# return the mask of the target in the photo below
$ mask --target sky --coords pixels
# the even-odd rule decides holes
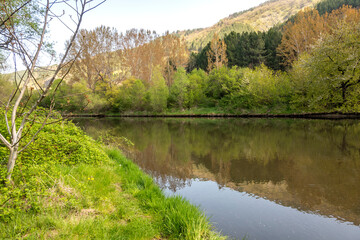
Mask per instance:
[[[158,34],[162,34],[167,30],[171,32],[178,30],[183,30],[208,27],[216,23],[221,19],[226,17],[234,13],[254,7],[266,1],[266,0],[169,0],[108,0],[95,9],[87,13],[81,26],[87,29],[93,29],[98,26],[103,25],[116,28],[120,32],[124,32],[132,28],[155,30]],[[64,48],[64,42],[70,38],[71,34],[63,25],[57,22],[53,22],[50,26],[51,39],[55,44],[54,48],[59,54]],[[64,17],[68,17],[69,14],[65,11]]]

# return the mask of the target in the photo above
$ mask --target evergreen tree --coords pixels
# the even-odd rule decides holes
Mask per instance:
[[[244,67],[254,67],[258,65],[263,62],[264,62],[265,58],[265,43],[263,37],[263,33],[257,32],[245,33],[241,33],[243,34],[232,32],[224,38],[225,42],[228,46],[227,54],[228,58],[229,67],[235,66]]]
[[[205,71],[207,71],[208,67],[208,53],[210,49],[210,42],[198,53],[193,53],[191,54],[190,59],[186,68],[188,73],[195,69],[201,69]]]
[[[276,50],[279,45],[281,44],[282,34],[279,28],[280,27],[273,27],[263,34],[263,35],[265,46],[265,65],[270,68],[274,70],[284,70],[284,67],[282,63],[283,61],[282,57],[278,55]]]
[[[338,9],[344,5],[347,5],[356,8],[360,7],[360,0],[325,0],[318,3],[315,8],[317,9],[320,15],[324,15],[326,13],[330,13],[334,10]]]
[[[259,32],[252,32],[250,33],[249,34],[249,44],[248,53],[249,51],[248,58],[250,63],[249,64],[250,67],[254,67],[259,65],[264,62],[265,58],[265,45],[263,37],[263,34]]]

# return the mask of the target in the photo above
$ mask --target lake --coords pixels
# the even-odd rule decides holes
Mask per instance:
[[[360,239],[360,121],[352,120],[308,120],[286,119],[189,119],[125,118],[109,119],[78,119],[74,120],[87,134],[95,138],[102,136],[105,140],[117,143],[123,148],[125,153],[131,158],[146,172],[150,174],[167,195],[181,195],[205,211],[218,231],[232,238],[240,239],[245,236],[249,239],[297,239],[356,240]]]

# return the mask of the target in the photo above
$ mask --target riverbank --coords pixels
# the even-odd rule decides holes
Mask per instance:
[[[165,197],[159,187],[131,161],[123,156],[119,150],[106,148],[83,134],[80,130],[71,123],[46,126],[43,133],[29,151],[23,154],[19,160],[14,173],[14,185],[7,185],[1,182],[0,191],[0,239],[224,239],[213,230],[206,216],[199,209],[180,197]],[[2,160],[5,152],[0,149]],[[54,148],[47,148],[49,143]]]
[[[79,118],[86,117],[109,118],[115,117],[124,118],[181,118],[282,118],[305,119],[360,119],[360,113],[347,113],[337,112],[303,113],[285,113],[287,114],[277,113],[274,114],[270,113],[248,113],[244,114],[214,113],[185,113],[178,112],[174,113],[141,113],[119,114],[68,114],[62,115],[66,118]]]

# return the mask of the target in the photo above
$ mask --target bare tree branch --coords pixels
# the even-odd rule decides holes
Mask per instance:
[[[52,107],[50,107],[50,111],[49,113],[43,122],[41,126],[33,136],[29,142],[20,150],[17,152],[20,153],[26,149],[32,142],[34,142],[35,139],[38,135],[43,129],[45,126],[47,121],[51,115],[52,109]]]
[[[0,29],[5,37],[12,40],[4,43],[0,43],[1,48],[5,43],[9,47],[8,51],[13,54],[15,73],[14,71],[16,88],[10,95],[9,99],[6,104],[1,102],[5,107],[4,116],[10,139],[6,139],[5,135],[0,134],[0,141],[8,148],[10,153],[7,168],[8,173],[7,178],[10,182],[12,172],[15,165],[18,154],[22,152],[32,143],[47,124],[52,115],[52,111],[55,104],[55,94],[61,83],[68,74],[80,53],[77,54],[73,60],[69,61],[67,57],[79,31],[83,18],[84,14],[105,2],[104,0],[92,7],[87,6],[95,0],[47,0],[43,6],[45,11],[41,13],[43,18],[41,32],[39,32],[37,27],[29,26],[27,28],[34,32],[34,36],[24,36],[19,32],[15,25],[6,23],[12,21],[12,17],[23,8],[25,8],[32,0],[28,0],[14,11],[10,13],[6,19],[1,19]],[[57,67],[52,72],[46,86],[42,87],[33,71],[37,68],[37,63],[45,45],[45,36],[48,23],[54,18],[58,19],[66,28],[70,30],[73,34]],[[54,89],[49,111],[36,131],[31,131],[37,119],[35,112],[42,101],[47,95],[53,86],[55,80],[64,67],[68,67],[66,71],[62,76]],[[75,12],[78,20],[77,22],[71,17],[71,21],[76,25],[72,28],[64,22],[62,18],[65,14],[56,14],[50,9],[55,5],[61,3],[65,5]],[[22,75],[18,74],[16,60],[20,58],[26,69]],[[33,94],[33,88],[29,88],[31,83],[35,90],[39,95],[36,101],[28,108],[27,106]],[[28,137],[32,133],[30,141],[23,145],[24,137]],[[71,2],[75,3],[72,6]]]
[[[8,15],[6,19],[5,19],[0,23],[0,27],[1,27],[13,17],[16,13],[22,9],[32,1],[33,0],[29,0],[22,5],[16,9],[9,15]]]
[[[105,2],[107,1],[105,0],[103,0],[103,1],[91,8],[90,8],[83,13],[87,13],[87,12],[92,10],[96,8]],[[93,1],[91,0],[87,3],[91,3]]]

